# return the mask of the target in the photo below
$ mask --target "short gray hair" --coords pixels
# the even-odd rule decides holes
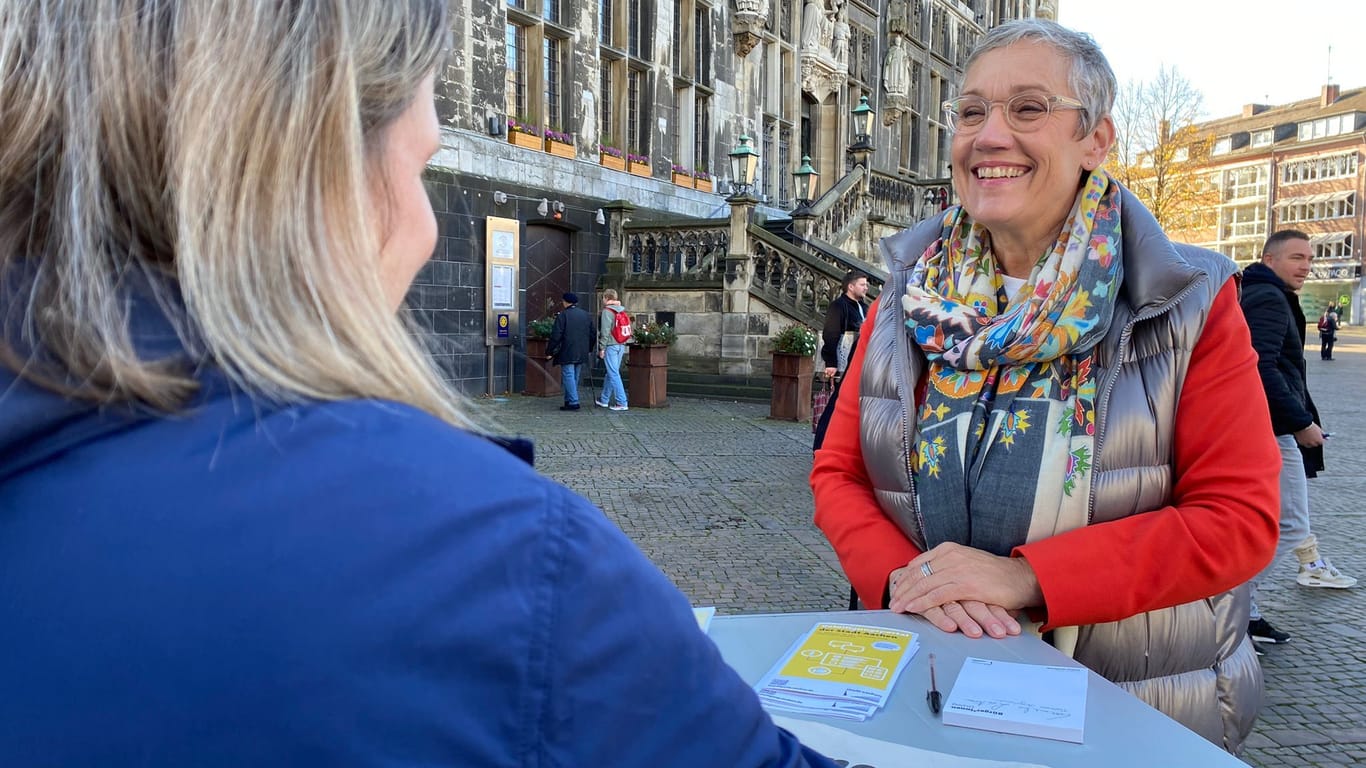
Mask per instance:
[[[1106,57],[1090,35],[1075,31],[1047,19],[1026,18],[1007,22],[988,31],[967,59],[964,71],[970,70],[975,62],[986,53],[1019,43],[1036,42],[1049,45],[1060,54],[1070,60],[1069,85],[1083,105],[1081,120],[1081,135],[1089,134],[1112,111],[1117,89],[1117,79]]]

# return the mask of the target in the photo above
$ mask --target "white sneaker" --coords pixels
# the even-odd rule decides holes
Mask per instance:
[[[606,407],[610,406],[608,402],[594,400],[596,406],[607,408]]]
[[[1358,579],[1344,575],[1324,557],[1322,567],[1312,568],[1305,565],[1300,565],[1296,578],[1297,583],[1303,586],[1344,589],[1356,586]]]
[[[628,411],[629,409],[627,405],[621,404],[623,405],[611,405],[608,410],[615,411]]]

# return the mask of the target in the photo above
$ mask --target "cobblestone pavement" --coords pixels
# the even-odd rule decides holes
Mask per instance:
[[[584,397],[584,411],[559,413],[559,400],[516,397],[478,402],[477,414],[506,432],[535,438],[539,468],[598,504],[697,605],[715,605],[722,614],[844,609],[848,588],[831,549],[811,522],[812,502],[806,478],[810,467],[810,425],[768,421],[767,405],[671,398],[669,408],[615,413],[596,408]],[[1293,556],[1289,554],[1263,586],[1259,602],[1266,617],[1295,636],[1288,645],[1265,647],[1266,703],[1243,759],[1256,767],[1366,765],[1366,585],[1350,590],[1307,589],[1295,584]],[[1343,572],[1366,580],[1366,510],[1366,330],[1351,328],[1342,332],[1333,363],[1319,360],[1316,347],[1309,350],[1310,386],[1332,439],[1327,452],[1328,472],[1310,482],[1312,524],[1324,551]]]

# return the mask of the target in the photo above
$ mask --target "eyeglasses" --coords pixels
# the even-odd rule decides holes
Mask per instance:
[[[1082,102],[1063,96],[1034,93],[1022,93],[1001,101],[988,100],[979,96],[963,96],[943,102],[942,107],[945,112],[950,129],[959,134],[973,133],[984,125],[993,106],[1002,105],[1007,125],[1018,132],[1030,132],[1038,130],[1053,111],[1059,109],[1086,110]]]

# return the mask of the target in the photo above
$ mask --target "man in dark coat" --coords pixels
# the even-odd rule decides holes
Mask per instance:
[[[864,302],[869,287],[867,276],[857,271],[849,271],[843,280],[841,295],[829,303],[823,334],[823,345],[821,353],[825,366],[825,376],[831,378],[842,373],[848,362],[849,352],[865,318],[866,310]],[[846,338],[845,334],[854,334]]]
[[[595,333],[592,316],[578,306],[578,296],[571,292],[566,292],[562,297],[563,309],[556,317],[547,351],[554,362],[561,367],[562,386],[564,393],[564,404],[559,408],[563,411],[576,411],[580,409],[579,392],[579,381],[585,366],[591,363],[594,349]]]
[[[823,334],[822,359],[825,365],[824,374],[827,381],[835,381],[834,390],[814,427],[813,451],[820,448],[839,394],[839,382],[849,361],[852,357],[858,334],[866,315],[864,300],[868,291],[868,277],[861,272],[851,271],[844,276],[841,295],[832,300],[828,308]]]
[[[1318,550],[1317,540],[1310,528],[1306,477],[1311,477],[1323,469],[1323,448],[1325,439],[1318,414],[1308,390],[1305,358],[1306,320],[1295,292],[1302,287],[1311,270],[1312,251],[1307,234],[1292,229],[1274,233],[1266,242],[1260,262],[1248,266],[1243,273],[1240,302],[1251,333],[1251,339],[1259,359],[1259,371],[1267,397],[1273,428],[1282,453],[1280,538],[1275,556],[1294,551],[1300,563],[1296,581],[1303,586],[1345,588],[1355,585],[1356,579],[1341,574]],[[1255,602],[1256,586],[1271,569],[1271,565],[1253,580],[1253,600],[1249,632],[1256,641],[1275,643],[1288,642],[1291,635],[1275,628],[1261,616]]]

